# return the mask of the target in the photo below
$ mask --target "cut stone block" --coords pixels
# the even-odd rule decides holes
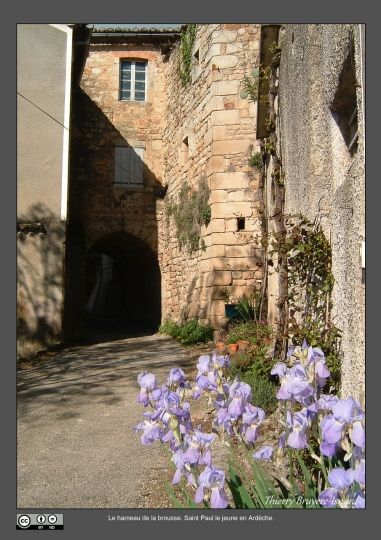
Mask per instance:
[[[207,281],[207,286],[213,286],[217,285],[226,286],[231,285],[232,281],[232,275],[230,271],[223,271],[215,270],[213,269],[208,276]]]
[[[222,156],[212,156],[208,161],[206,167],[206,175],[208,176],[211,174],[219,172],[224,172],[225,168],[225,158]]]
[[[211,92],[215,95],[223,96],[237,94],[240,86],[240,81],[238,80],[234,80],[230,81],[217,81],[211,84]]]
[[[226,141],[220,140],[222,141],[216,141],[212,143],[212,154],[216,155],[237,154],[242,153],[246,153],[250,147],[250,143],[246,140],[224,140]]]
[[[232,43],[236,42],[237,36],[237,32],[235,31],[221,30],[219,31],[215,31],[212,36],[212,43]]]
[[[220,111],[213,111],[211,114],[211,125],[216,126],[220,125],[223,126],[229,124],[239,124],[240,120],[240,112],[237,110],[224,110]]]
[[[210,189],[229,189],[234,188],[238,189],[247,188],[249,180],[246,174],[241,172],[233,172],[231,173],[215,173],[211,176],[210,181]]]
[[[252,207],[251,203],[245,202],[232,202],[228,203],[215,203],[211,205],[212,213],[212,218],[220,218],[243,217],[248,217],[252,215]]]

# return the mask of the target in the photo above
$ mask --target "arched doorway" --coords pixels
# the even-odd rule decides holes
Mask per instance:
[[[121,232],[107,235],[100,239],[89,249],[86,260],[86,330],[104,332],[149,332],[157,330],[161,319],[161,277],[157,257],[145,242],[127,233]]]

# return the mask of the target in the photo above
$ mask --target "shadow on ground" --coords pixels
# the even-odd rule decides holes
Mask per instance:
[[[73,410],[84,400],[112,405],[122,400],[121,392],[124,386],[135,386],[138,392],[137,375],[144,370],[157,370],[169,369],[174,366],[185,367],[190,364],[174,340],[160,336],[142,336],[87,346],[77,346],[61,351],[51,360],[38,367],[19,372],[17,389],[18,405],[18,415],[25,415],[31,405],[34,409],[51,404],[52,408],[68,406]],[[65,419],[78,416],[79,412],[57,411],[56,419]]]

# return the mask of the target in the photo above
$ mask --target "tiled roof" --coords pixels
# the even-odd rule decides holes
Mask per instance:
[[[95,24],[93,25],[89,24],[88,26],[93,28],[93,33],[171,33],[175,33],[179,32],[182,26],[181,24],[169,24],[167,25],[151,24]]]

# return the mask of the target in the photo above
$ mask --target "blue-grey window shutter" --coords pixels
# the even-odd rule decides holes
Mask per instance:
[[[119,184],[138,185],[143,185],[143,162],[144,148],[120,147],[115,147],[115,183]]]

